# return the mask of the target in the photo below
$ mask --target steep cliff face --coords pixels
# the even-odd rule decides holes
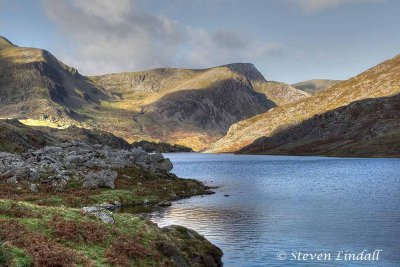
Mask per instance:
[[[400,55],[378,65],[351,79],[344,81],[310,97],[284,106],[277,107],[269,111],[238,123],[231,126],[226,136],[215,143],[210,152],[231,152],[240,151],[244,153],[316,154],[343,155],[377,155],[382,154],[396,155],[396,137],[399,131],[397,119],[398,115],[398,99],[396,95],[400,93]],[[375,150],[371,147],[385,140],[384,136],[390,136],[382,150]],[[393,148],[386,151],[389,146]]]

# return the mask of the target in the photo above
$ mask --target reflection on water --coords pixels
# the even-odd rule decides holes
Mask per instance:
[[[172,207],[159,209],[149,215],[152,220],[162,226],[177,224],[191,228],[204,235],[224,251],[224,262],[226,266],[310,266],[310,263],[331,266],[400,266],[400,159],[351,159],[307,157],[256,156],[193,154],[181,154],[167,154],[174,164],[174,171],[179,177],[195,178],[220,187],[215,195],[196,197],[175,202]],[[365,249],[369,250],[382,249],[381,260],[377,262],[318,262],[290,261],[292,251],[336,253],[338,251],[360,252]],[[278,262],[276,254],[281,251],[288,253],[288,259]]]

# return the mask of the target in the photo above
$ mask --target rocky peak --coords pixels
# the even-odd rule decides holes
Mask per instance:
[[[266,82],[266,80],[264,77],[252,63],[233,63],[225,65],[229,70],[237,73],[246,77],[252,81],[253,82]]]
[[[4,46],[14,46],[14,44],[12,44],[9,40],[2,36],[0,36],[0,48]]]

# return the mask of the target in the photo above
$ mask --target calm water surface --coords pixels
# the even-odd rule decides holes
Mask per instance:
[[[150,214],[150,218],[161,226],[176,224],[191,228],[199,232],[224,251],[224,266],[312,266],[316,265],[335,266],[400,266],[400,159],[353,159],[310,157],[268,156],[247,156],[183,153],[164,155],[171,159],[174,165],[173,172],[181,177],[196,178],[210,185],[220,186],[215,195],[187,199],[176,202],[171,207],[160,209]],[[358,253],[365,249],[372,253],[375,249],[381,249],[380,260],[372,262],[348,261],[334,261],[339,250]],[[305,253],[331,253],[332,261],[304,261],[292,260],[294,251]],[[277,260],[278,252],[285,252],[288,257],[284,260]]]

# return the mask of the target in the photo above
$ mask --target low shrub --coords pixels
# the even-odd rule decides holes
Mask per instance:
[[[86,221],[64,220],[60,215],[56,215],[52,217],[49,223],[55,234],[57,238],[63,239],[75,242],[82,242],[89,243],[104,242],[109,236],[109,230],[103,225],[97,222],[93,221]]]
[[[140,260],[148,256],[152,255],[151,251],[145,247],[141,244],[139,239],[128,235],[124,234],[115,239],[110,245],[107,249],[105,253],[106,260],[111,264],[117,266],[131,266],[131,260]]]
[[[22,224],[15,220],[6,220],[0,219],[0,239],[7,242],[13,246],[26,250],[33,259],[34,266],[42,266],[65,267],[73,266],[76,264],[88,265],[88,260],[82,256],[54,241],[45,236],[29,230]]]

